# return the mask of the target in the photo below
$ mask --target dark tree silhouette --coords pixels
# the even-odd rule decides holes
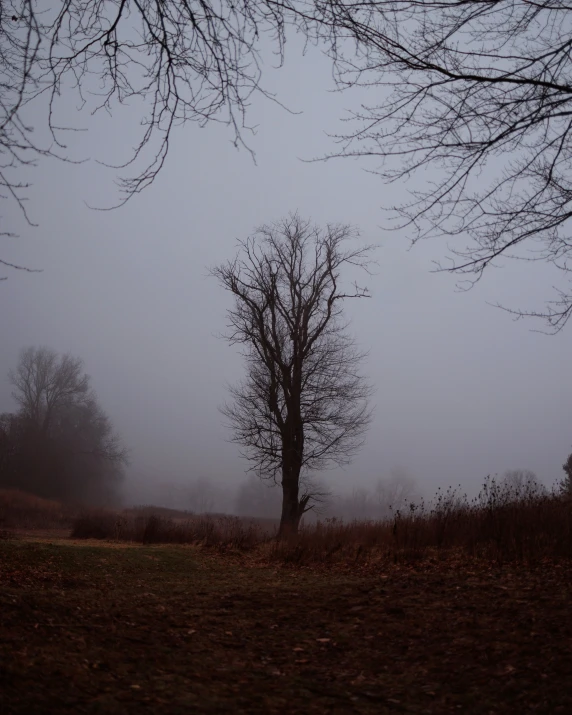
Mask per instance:
[[[565,476],[560,483],[561,490],[564,495],[572,496],[572,453],[571,453],[562,467],[565,473]]]
[[[70,355],[59,355],[54,351],[44,347],[29,347],[21,351],[16,369],[9,372],[9,379],[14,388],[13,396],[21,408],[21,414],[40,432],[44,434],[48,433],[57,414],[62,408],[85,404],[90,400],[89,377],[83,371],[83,361],[79,358],[75,358]]]
[[[111,421],[101,408],[90,385],[89,377],[84,373],[82,361],[69,355],[59,355],[49,348],[26,348],[21,353],[16,369],[10,372],[10,379],[14,387],[13,395],[20,407],[18,413],[0,415],[0,485],[22,489],[42,496],[95,503],[109,502],[117,498],[117,490],[123,476],[123,468],[127,462],[127,451],[114,431]]]
[[[510,490],[516,495],[520,495],[529,492],[536,491],[534,492],[546,491],[546,489],[533,471],[526,469],[513,469],[504,471],[500,484]]]
[[[235,259],[214,269],[212,273],[234,297],[234,306],[229,312],[229,342],[242,346],[247,370],[246,378],[231,390],[233,401],[222,409],[234,432],[234,440],[244,448],[244,453],[260,477],[280,481],[283,497],[280,531],[282,535],[297,530],[301,516],[320,495],[312,488],[301,490],[301,476],[333,464],[347,463],[362,444],[371,415],[366,402],[371,389],[359,372],[362,354],[357,351],[342,319],[342,301],[347,298],[364,298],[368,291],[357,286],[348,292],[341,286],[341,271],[350,265],[368,269],[371,247],[345,247],[346,241],[354,237],[354,231],[347,226],[331,225],[321,229],[295,215],[278,223],[263,227],[242,243]]]

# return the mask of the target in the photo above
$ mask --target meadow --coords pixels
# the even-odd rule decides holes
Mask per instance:
[[[478,506],[465,503],[450,491],[441,508],[396,516],[387,522],[346,524],[333,520],[304,528],[296,539],[277,542],[272,524],[221,516],[206,517],[151,509],[108,512],[76,510],[10,493],[0,494],[0,713],[228,713],[572,713],[572,565],[570,543],[571,503],[553,496]]]

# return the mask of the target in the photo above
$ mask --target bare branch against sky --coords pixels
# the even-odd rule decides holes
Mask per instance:
[[[546,318],[550,329],[560,331],[572,313],[572,293],[570,289],[570,169],[572,160],[570,110],[569,8],[548,1],[532,5],[522,0],[460,2],[385,0],[364,5],[353,0],[290,0],[278,3],[268,0],[179,2],[66,0],[53,10],[31,0],[1,2],[0,50],[2,62],[0,145],[0,183],[26,216],[27,185],[18,170],[42,157],[55,156],[71,161],[66,145],[73,123],[60,123],[58,109],[62,96],[75,95],[79,109],[96,112],[139,102],[142,126],[130,157],[118,167],[121,204],[150,185],[162,169],[177,126],[192,123],[204,126],[212,121],[230,124],[236,145],[246,145],[247,109],[256,95],[277,99],[262,81],[262,49],[267,45],[282,64],[286,39],[296,32],[320,47],[332,61],[337,88],[366,87],[369,100],[351,112],[356,124],[341,137],[339,156],[379,157],[383,163],[378,172],[391,183],[414,177],[410,199],[395,206],[410,241],[437,234],[454,237],[452,271],[467,277],[469,284],[502,255],[552,263],[564,275],[554,297],[542,311],[518,307],[513,313]],[[45,98],[50,141],[44,144],[36,138],[25,113],[39,98]]]

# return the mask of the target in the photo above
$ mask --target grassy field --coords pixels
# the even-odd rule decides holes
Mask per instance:
[[[194,546],[153,546],[27,537],[0,539],[0,713],[263,713],[572,713],[572,570],[568,562],[534,566],[492,566],[466,559],[427,560],[416,565],[273,566],[254,554],[224,554]]]

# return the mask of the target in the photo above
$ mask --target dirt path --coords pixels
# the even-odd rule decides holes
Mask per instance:
[[[256,567],[184,547],[114,547],[26,541],[0,541],[0,713],[250,713],[572,713],[572,591],[570,570],[554,567],[536,571],[438,567],[387,571],[358,576],[340,572],[314,572]]]

